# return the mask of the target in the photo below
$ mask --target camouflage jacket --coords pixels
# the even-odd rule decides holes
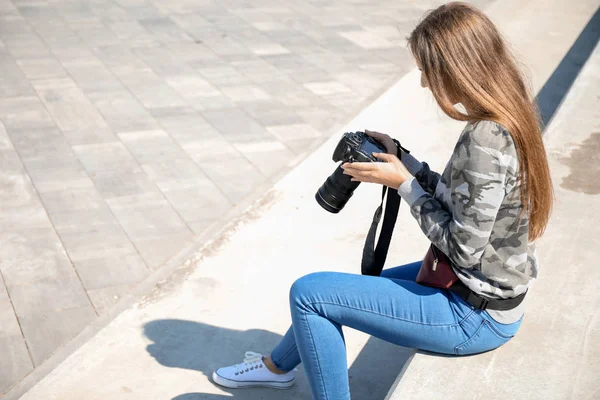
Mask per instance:
[[[449,257],[459,278],[472,290],[489,298],[510,298],[525,292],[537,275],[538,267],[534,244],[528,242],[528,219],[526,215],[521,219],[521,182],[518,178],[519,164],[515,145],[511,136],[503,126],[491,121],[467,123],[460,136],[449,161],[442,175],[430,170],[427,164],[405,154],[402,158],[407,168],[415,177],[403,183],[398,191],[411,208],[411,212],[430,241]],[[523,313],[524,303],[516,309],[501,312],[489,311],[494,318],[506,323],[518,320]]]

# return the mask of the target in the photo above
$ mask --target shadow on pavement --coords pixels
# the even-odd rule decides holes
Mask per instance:
[[[220,367],[241,362],[244,352],[248,350],[269,354],[283,336],[269,331],[257,329],[242,331],[219,327],[191,321],[172,319],[150,321],[144,327],[144,333],[153,343],[147,346],[147,351],[160,364],[167,367],[194,370],[201,372],[212,382],[211,377],[213,371]],[[349,369],[350,386],[353,399],[364,399],[375,400],[384,398],[399,372],[411,354],[410,350],[371,337]],[[243,390],[220,389],[230,394],[187,393],[174,397],[173,400],[197,400],[235,398],[247,400],[272,399],[289,399],[307,400],[311,399],[308,383],[300,365],[296,384],[292,389],[284,391],[262,388]]]
[[[600,38],[600,8],[598,8],[578,37],[570,49],[539,92],[536,99],[538,104],[542,120],[543,127],[548,126],[552,118],[558,109],[578,75],[593,51]]]

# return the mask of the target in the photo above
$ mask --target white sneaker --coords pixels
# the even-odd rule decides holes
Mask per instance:
[[[213,381],[218,384],[225,387],[230,388],[267,387],[269,388],[287,389],[293,386],[295,382],[295,372],[291,371],[284,374],[276,374],[270,371],[263,362],[261,354],[252,352],[246,352],[244,362],[236,365],[220,368],[213,372]]]

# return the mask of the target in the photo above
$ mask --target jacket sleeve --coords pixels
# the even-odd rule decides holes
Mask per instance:
[[[485,247],[488,243],[499,209],[505,197],[505,185],[509,163],[514,162],[513,157],[503,155],[502,149],[506,146],[506,132],[502,133],[502,129],[490,129],[490,123],[477,123],[474,128],[465,128],[455,148],[450,165],[450,182],[443,182],[446,193],[431,194],[424,190],[415,178],[403,183],[398,191],[411,207],[411,211],[426,236],[459,267],[470,268],[479,264]],[[440,198],[446,199],[447,206],[441,203]]]
[[[410,173],[415,177],[422,188],[433,196],[434,193],[440,178],[440,174],[430,169],[429,165],[425,162],[421,162],[409,153],[402,151],[401,155],[402,157],[402,162]]]

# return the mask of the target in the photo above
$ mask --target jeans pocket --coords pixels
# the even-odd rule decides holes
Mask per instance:
[[[488,320],[484,319],[474,334],[465,342],[455,347],[455,353],[458,355],[467,355],[480,353],[492,350],[499,347],[509,341],[514,335],[508,335],[501,332],[493,326]]]

